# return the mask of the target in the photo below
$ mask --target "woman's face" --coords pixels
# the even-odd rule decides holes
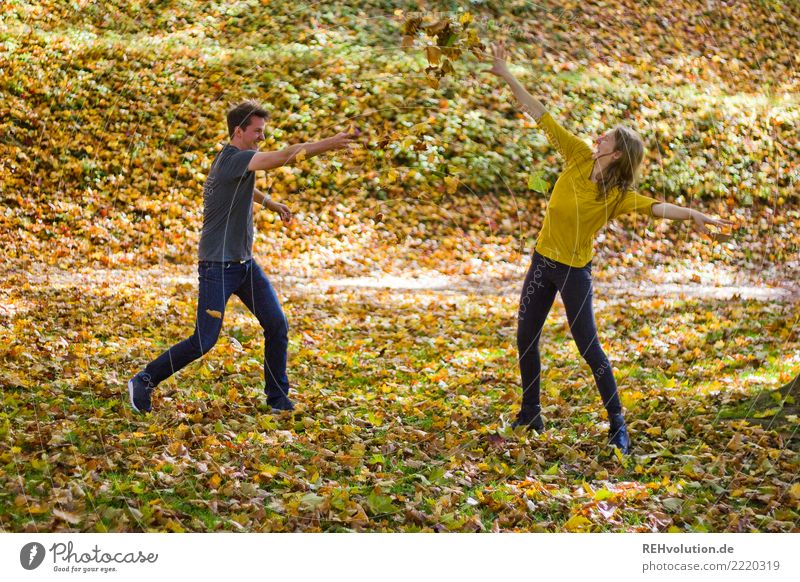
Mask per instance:
[[[607,131],[595,139],[595,150],[592,157],[596,160],[602,157],[609,157],[610,160],[617,159],[621,154],[621,152],[615,152],[616,143],[613,131]]]

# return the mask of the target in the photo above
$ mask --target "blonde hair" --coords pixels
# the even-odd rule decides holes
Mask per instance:
[[[617,125],[613,130],[615,141],[614,151],[621,151],[622,155],[617,159],[611,162],[602,172],[598,186],[598,199],[606,199],[615,187],[619,189],[620,199],[626,191],[634,189],[638,176],[638,171],[644,156],[644,141],[637,132],[622,125]]]

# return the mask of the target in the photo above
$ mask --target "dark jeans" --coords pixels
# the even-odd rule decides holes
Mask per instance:
[[[622,410],[611,366],[598,340],[592,304],[592,289],[591,262],[582,268],[577,268],[553,261],[534,251],[531,265],[525,279],[521,295],[518,319],[517,341],[523,393],[523,408],[531,408],[540,405],[540,379],[541,371],[539,341],[544,324],[551,308],[557,291],[561,294],[572,335],[582,356],[591,368],[605,407],[609,415],[621,412]]]
[[[215,345],[220,333],[226,305],[232,294],[236,294],[256,317],[263,329],[265,338],[264,363],[265,391],[271,401],[289,393],[289,384],[286,372],[288,340],[288,324],[276,294],[262,269],[253,259],[242,262],[215,262],[201,261],[198,266],[199,280],[199,295],[195,327],[193,335],[170,348],[147,366],[144,371],[150,375],[152,383],[156,385],[206,353]]]

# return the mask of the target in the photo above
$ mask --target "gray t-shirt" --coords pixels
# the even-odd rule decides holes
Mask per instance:
[[[255,184],[255,172],[247,170],[247,166],[257,150],[241,150],[228,143],[215,157],[204,185],[204,209],[203,224],[199,247],[199,261],[226,261],[251,259],[254,235],[253,220],[253,195]]]

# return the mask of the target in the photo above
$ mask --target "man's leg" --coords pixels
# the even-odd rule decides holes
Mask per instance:
[[[541,368],[539,346],[539,341],[545,322],[553,303],[556,293],[556,288],[550,280],[548,271],[554,269],[545,257],[535,253],[523,284],[518,314],[517,342],[523,394],[522,403],[522,411],[538,412],[540,404],[540,382]]]
[[[258,320],[264,332],[264,367],[265,389],[269,404],[273,404],[288,396],[290,388],[287,375],[288,323],[274,289],[260,266],[252,259],[248,272],[239,288],[235,292]]]
[[[207,352],[215,345],[220,333],[226,305],[238,282],[236,275],[221,264],[210,265],[202,264],[198,267],[199,277],[199,293],[194,333],[188,338],[174,345],[145,367],[144,374],[148,375],[151,382],[155,386]]]

